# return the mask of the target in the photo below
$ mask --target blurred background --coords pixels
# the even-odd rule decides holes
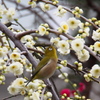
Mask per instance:
[[[43,23],[48,23],[51,29],[56,29],[57,31],[57,28],[63,20],[64,21],[66,21],[71,15],[73,18],[73,15],[68,12],[64,17],[56,17],[54,13],[56,12],[57,8],[53,6],[52,5],[50,11],[46,12],[43,12],[40,7],[38,3],[36,8],[32,8],[26,3],[30,0],[21,0],[21,3],[19,4],[15,1],[17,0],[1,0],[0,3],[1,5],[3,1],[4,1],[7,7],[12,7],[16,8],[17,13],[16,14],[16,18],[18,18],[18,22],[22,24],[26,29],[37,29],[40,24]],[[59,0],[59,4],[71,9],[72,9],[77,6],[83,9],[84,13],[83,16],[87,17],[88,19],[94,17],[96,17],[99,21],[100,19],[100,0]],[[69,76],[68,76],[70,80],[74,83],[80,84],[78,83],[82,82],[86,85],[86,89],[84,90],[82,94],[86,96],[87,98],[91,98],[93,100],[100,100],[100,85],[94,82],[88,82],[90,83],[85,82],[83,78],[79,75],[75,75],[75,73],[71,70],[68,68],[64,68],[66,69],[62,69],[62,71],[67,72],[68,72]],[[10,95],[6,89],[10,85],[10,81],[11,83],[15,77],[14,78],[13,74],[8,74],[10,75],[6,75],[6,80],[5,85],[0,85],[0,100],[3,98],[7,97],[11,96]],[[58,78],[59,72],[60,71],[56,71],[55,75],[52,78],[57,88],[58,92],[65,88],[71,88],[69,84],[66,83],[62,80]],[[59,58],[68,60],[69,63],[73,64],[75,60],[77,60],[74,53],[72,51],[71,54],[66,56],[63,56],[59,55]],[[83,65],[89,68],[90,68],[96,63],[98,63],[93,56],[92,55],[88,62],[83,63]],[[44,44],[45,42],[45,41],[49,43],[49,38],[51,37],[55,37],[55,35],[53,33],[50,37],[46,36],[47,37],[43,37],[37,42],[43,41]],[[17,96],[17,97],[11,98],[8,100],[23,100],[23,97]],[[87,40],[87,45],[93,44],[94,42],[93,40],[88,37]],[[20,26],[12,25],[13,28],[16,29],[22,30],[22,28]],[[76,33],[77,35],[77,30],[71,32],[71,35],[75,36]],[[94,29],[95,31],[94,27],[91,27],[92,31]],[[80,19],[80,20],[84,22],[84,20]],[[91,30],[90,35],[92,32]],[[15,23],[14,20],[13,23]],[[89,38],[89,42],[88,40]]]

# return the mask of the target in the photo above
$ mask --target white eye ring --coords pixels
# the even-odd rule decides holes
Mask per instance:
[[[50,52],[52,49],[53,48],[49,48]]]

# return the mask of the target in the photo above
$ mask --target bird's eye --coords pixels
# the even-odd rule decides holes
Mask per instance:
[[[50,52],[52,49],[53,48],[49,48]]]

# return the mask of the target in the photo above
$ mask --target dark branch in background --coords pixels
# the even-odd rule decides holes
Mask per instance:
[[[31,13],[32,15],[32,13],[37,15],[35,16],[38,16],[44,23],[48,23],[48,21],[43,18],[38,12],[33,9],[30,8],[32,7],[26,7],[28,8],[27,9],[23,9],[23,10],[27,10]],[[11,0],[7,0],[10,2],[14,3],[23,8],[26,8],[23,4],[19,3],[16,3],[18,2]],[[49,27],[53,29],[53,27],[51,23],[49,23]],[[47,13],[48,17],[50,17],[49,14],[48,15]],[[56,22],[55,24],[57,24]]]
[[[7,100],[14,97],[20,96],[20,94],[16,94],[18,95],[13,95],[5,98],[1,100]]]
[[[99,13],[100,13],[100,7],[96,5],[95,5],[93,0],[86,0],[87,3],[89,7],[90,7],[95,11]]]
[[[58,27],[60,25],[52,18],[48,12],[44,12],[44,14],[48,15],[48,18],[54,22]],[[40,7],[40,6],[37,8],[41,9],[42,13],[43,11]]]
[[[90,21],[86,18],[84,16],[80,15],[80,19],[81,18],[88,22],[92,25],[97,29],[100,28],[94,24],[94,23]],[[56,7],[60,6],[56,4],[57,5],[55,5],[51,2],[43,0],[41,0],[41,1],[52,5]],[[63,7],[65,10],[71,13],[72,13],[72,10],[69,9],[65,7]]]

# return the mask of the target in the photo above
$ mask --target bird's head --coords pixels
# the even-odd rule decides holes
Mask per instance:
[[[45,52],[45,56],[51,56],[49,57],[53,56],[57,57],[57,55],[55,47],[51,46],[50,46],[46,48]]]

